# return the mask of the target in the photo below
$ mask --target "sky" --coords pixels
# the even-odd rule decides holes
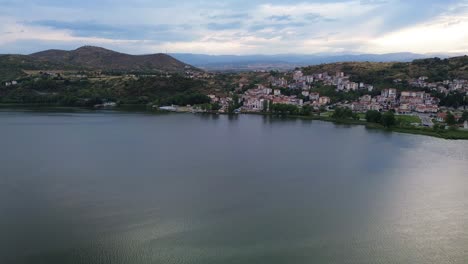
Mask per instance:
[[[431,53],[468,53],[468,0],[295,0],[178,0],[174,1],[142,0],[0,0],[0,54],[9,53],[27,54],[47,49],[74,49],[84,45],[94,45],[132,54],[143,54],[163,52],[173,53],[228,54],[236,55],[263,54],[391,53],[398,52]]]

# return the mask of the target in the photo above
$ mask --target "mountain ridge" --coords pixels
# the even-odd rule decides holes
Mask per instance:
[[[93,46],[84,46],[77,49],[68,51],[67,50],[51,49],[27,55],[17,54],[4,54],[0,55],[0,81],[14,80],[26,76],[25,71],[50,71],[54,70],[77,71],[130,72],[161,73],[169,72],[170,73],[181,73],[187,70],[200,71],[199,69],[178,60],[166,54],[131,55]]]
[[[132,55],[94,46],[84,46],[77,49],[69,51],[56,49],[52,49],[30,54],[29,56],[40,60],[61,63],[68,65],[72,65],[85,68],[112,71],[139,71],[156,70],[174,72],[180,72],[187,68],[191,68],[193,67],[176,59],[166,54],[159,53],[144,55]]]

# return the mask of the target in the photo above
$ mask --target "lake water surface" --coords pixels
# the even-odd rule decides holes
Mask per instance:
[[[65,264],[69,263],[92,264],[175,263],[179,264],[242,263],[357,263],[407,263],[418,264],[439,263],[468,264],[468,141],[450,141],[428,137],[369,130],[362,126],[345,126],[317,121],[292,120],[255,116],[223,116],[180,114],[154,115],[139,113],[103,112],[52,113],[2,110],[0,114],[0,263]]]

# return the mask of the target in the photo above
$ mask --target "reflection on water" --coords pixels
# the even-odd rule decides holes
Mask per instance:
[[[330,123],[258,116],[187,115],[183,114],[155,115],[114,113],[31,113],[2,111],[0,115],[1,172],[0,177],[0,263],[294,263],[466,263],[468,259],[468,142],[443,140],[428,137],[369,131],[360,125],[347,127]]]

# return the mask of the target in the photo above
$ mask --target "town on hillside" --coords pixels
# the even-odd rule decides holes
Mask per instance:
[[[354,113],[366,113],[367,111],[392,112],[402,115],[414,115],[421,118],[423,126],[433,126],[433,118],[442,121],[448,109],[439,106],[441,100],[420,89],[435,91],[447,95],[452,92],[463,93],[468,97],[468,80],[461,79],[447,80],[440,82],[429,82],[427,77],[423,76],[409,81],[409,86],[415,89],[399,91],[395,88],[385,88],[376,94],[374,85],[361,82],[357,83],[350,80],[350,76],[343,72],[337,72],[333,74],[323,72],[306,75],[299,69],[279,77],[270,76],[266,82],[256,84],[254,88],[247,89],[237,98],[239,107],[236,112],[248,113],[269,112],[271,107],[278,104],[290,105],[300,108],[306,107],[318,111],[322,109],[333,112],[336,107],[351,109]],[[353,101],[341,100],[335,101],[328,96],[320,94],[318,87],[333,87],[336,93],[359,92],[363,95]],[[220,105],[220,112],[227,112],[233,99],[232,97],[218,97],[214,95],[209,95],[212,102]],[[455,117],[461,117],[462,112],[455,110]],[[402,82],[401,78],[393,80],[396,85]],[[242,91],[243,85],[241,83],[238,91]]]
[[[468,103],[468,80],[460,77],[452,79],[440,80],[426,76],[419,76],[415,78],[395,78],[382,83],[379,75],[374,75],[365,82],[361,71],[346,72],[342,70],[330,71],[317,70],[334,64],[294,69],[290,71],[257,71],[226,73],[201,71],[185,65],[183,72],[160,71],[156,72],[120,72],[92,70],[23,70],[23,77],[1,83],[0,90],[0,103],[50,104],[72,106],[114,107],[128,104],[149,105],[154,109],[178,112],[254,113],[277,113],[291,115],[313,115],[321,117],[332,117],[337,109],[348,109],[353,113],[352,118],[366,120],[365,114],[370,111],[382,113],[391,112],[398,116],[407,116],[413,126],[433,127],[439,124],[455,125],[449,119],[454,119],[458,125],[468,129],[466,114]],[[396,69],[397,76],[402,72]]]

